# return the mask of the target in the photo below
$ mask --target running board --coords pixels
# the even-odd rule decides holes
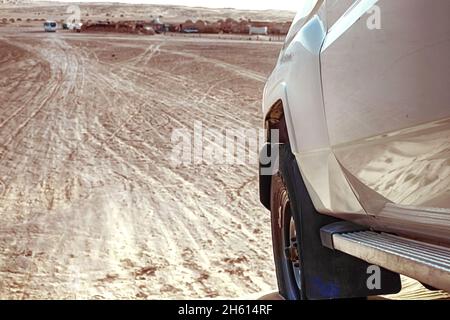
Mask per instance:
[[[323,245],[331,249],[345,253],[375,265],[380,266],[393,272],[401,274],[410,277],[430,286],[450,292],[450,248],[429,244],[384,233],[377,233],[349,223],[344,222],[330,225],[321,229],[321,237]]]

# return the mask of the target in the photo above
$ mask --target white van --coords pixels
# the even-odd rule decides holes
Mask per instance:
[[[80,31],[81,33],[81,29],[83,24],[79,22],[80,23],[76,23],[73,25],[73,29],[71,29],[79,33]]]
[[[57,23],[54,21],[48,21],[44,22],[44,28],[45,32],[56,32],[57,28]]]

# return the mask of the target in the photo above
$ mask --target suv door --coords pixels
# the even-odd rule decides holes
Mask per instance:
[[[329,29],[321,54],[321,66],[325,111],[330,142],[334,153],[365,211],[374,216],[383,229],[411,232],[418,236],[433,237],[440,240],[447,239],[450,232],[450,29],[450,1],[446,0],[365,0],[353,1],[339,0],[328,2],[327,15],[336,22]],[[369,14],[361,10],[374,3],[378,6]],[[344,20],[356,13],[357,18],[351,26]],[[373,19],[380,19],[376,24]],[[379,29],[372,27],[379,24]]]

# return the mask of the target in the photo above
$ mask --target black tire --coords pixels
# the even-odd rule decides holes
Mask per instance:
[[[288,193],[284,182],[281,175],[277,174],[272,177],[271,190],[271,210],[272,232],[272,239],[275,263],[279,292],[286,300],[297,300],[301,299],[302,286],[301,269],[295,266],[293,261],[287,256],[286,251],[287,247],[291,245],[290,225],[293,218],[288,197]],[[300,281],[296,280],[300,277]]]
[[[292,153],[289,145],[281,145],[279,152],[279,173],[272,177],[270,202],[271,208],[273,250],[279,290],[280,294],[287,300],[302,300],[307,299],[305,262],[316,264],[313,250],[324,250],[321,243],[319,230],[323,226],[337,221],[337,219],[319,214],[315,209],[302,178],[295,157]],[[293,221],[296,240],[290,239],[292,235],[291,221]],[[295,249],[287,247],[293,243],[297,244]]]

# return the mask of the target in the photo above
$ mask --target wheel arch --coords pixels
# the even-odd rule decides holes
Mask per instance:
[[[279,138],[276,143],[286,144],[291,142],[290,141],[289,133],[287,125],[286,120],[285,104],[282,99],[278,99],[272,106],[266,116],[264,126],[267,132],[267,136],[266,143],[272,143],[271,130],[279,130]]]
[[[292,149],[294,148],[293,143],[295,135],[290,130],[294,129],[292,125],[289,111],[287,109],[287,104],[285,99],[280,98],[269,107],[264,122],[264,128],[266,131],[266,143],[261,153],[267,155],[270,151],[267,149],[271,148],[272,143],[278,144],[290,144]],[[266,209],[270,210],[271,177],[267,175],[263,175],[261,168],[263,166],[260,162],[259,181],[259,186],[260,200]],[[272,130],[278,130],[279,133],[277,141],[272,141]]]

